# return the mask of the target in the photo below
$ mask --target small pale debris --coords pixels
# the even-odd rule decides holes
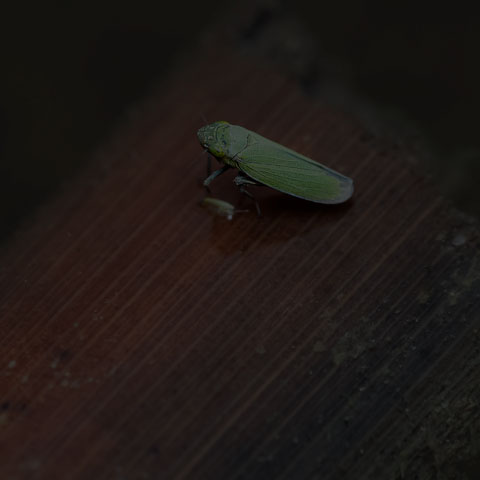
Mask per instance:
[[[211,213],[215,215],[226,217],[228,220],[232,220],[235,213],[235,207],[231,204],[225,201],[215,198],[210,197],[206,197],[201,201],[200,205],[207,209]]]
[[[16,362],[15,360],[11,360],[8,364],[8,368],[12,369],[13,368],[16,366]]]
[[[265,347],[261,344],[257,346],[255,350],[257,354],[263,355],[266,351]]]
[[[457,233],[459,234],[456,234],[452,241],[452,245],[455,246],[460,246],[465,244],[467,239],[466,240],[466,236],[462,233]]]

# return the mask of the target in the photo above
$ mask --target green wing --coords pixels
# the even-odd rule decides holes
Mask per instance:
[[[252,133],[246,148],[236,157],[239,169],[255,180],[284,193],[318,203],[333,204],[341,203],[349,199],[353,192],[353,181],[349,178],[281,145]]]

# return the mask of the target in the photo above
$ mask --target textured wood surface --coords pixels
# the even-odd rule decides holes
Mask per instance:
[[[266,479],[469,478],[479,463],[479,265],[477,229],[450,211],[414,169],[405,151],[385,146],[344,113],[306,98],[292,81],[256,60],[206,41],[193,61],[183,66],[97,157],[95,163],[32,221],[2,253],[0,275],[0,478],[5,479],[143,479]],[[212,184],[214,195],[251,209],[230,221],[212,216],[199,206],[206,163],[195,137],[203,114],[210,121],[225,119],[259,132],[355,178],[355,199],[339,207],[316,206],[266,189],[257,189],[264,216],[258,219],[247,199],[241,199],[227,174]]]

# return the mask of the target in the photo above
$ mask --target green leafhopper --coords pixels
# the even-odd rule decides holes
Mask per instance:
[[[249,210],[238,210],[231,204],[225,201],[216,198],[210,197],[205,197],[200,204],[207,209],[213,214],[225,217],[229,220],[232,220],[235,213],[243,212],[247,212]]]
[[[209,175],[203,183],[208,191],[209,184],[218,176],[230,168],[237,168],[241,173],[233,180],[242,192],[253,198],[251,194],[244,188],[248,185],[265,185],[287,194],[317,203],[330,204],[336,204],[344,202],[353,195],[353,180],[317,162],[245,128],[230,124],[224,121],[219,121],[200,128],[197,134],[201,145],[220,161],[224,163],[223,167]]]

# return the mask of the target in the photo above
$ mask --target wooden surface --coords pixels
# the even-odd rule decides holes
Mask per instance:
[[[453,213],[419,175],[404,151],[386,146],[346,114],[303,96],[294,82],[257,59],[240,54],[229,44],[219,47],[207,39],[196,54],[132,118],[81,177],[45,208],[3,250],[0,276],[0,479],[261,479],[474,478],[479,462],[480,269],[477,228]],[[230,221],[212,216],[199,206],[206,163],[195,133],[202,124],[201,115],[243,125],[354,177],[356,192],[352,202],[336,207],[314,205],[265,189],[256,190],[264,216],[258,219],[248,199],[241,199],[227,174],[212,183],[214,195],[251,209]]]

